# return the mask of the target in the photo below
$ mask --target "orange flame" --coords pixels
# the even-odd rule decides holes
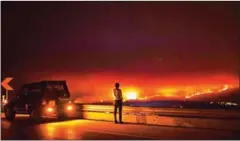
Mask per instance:
[[[209,89],[208,90],[201,93],[199,92],[194,93],[190,95],[185,96],[186,99],[188,99],[194,96],[207,94],[215,92],[213,90]],[[226,84],[223,86],[224,87],[216,91],[218,92],[222,92],[228,90],[230,88],[234,88],[234,86],[230,86],[227,84]]]

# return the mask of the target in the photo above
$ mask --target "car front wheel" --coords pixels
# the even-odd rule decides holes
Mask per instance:
[[[11,121],[15,119],[15,115],[16,115],[13,107],[5,107],[4,110],[5,116],[7,120]]]

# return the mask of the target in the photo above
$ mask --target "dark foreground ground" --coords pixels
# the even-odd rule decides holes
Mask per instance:
[[[36,140],[59,139],[57,140],[66,139],[72,139],[95,140],[108,140],[112,139],[117,140],[122,140],[129,139],[127,140],[140,139],[146,140],[149,139],[175,139],[173,140],[188,139],[240,139],[240,132],[234,131],[215,130],[203,129],[186,128],[178,127],[154,126],[143,125],[129,124],[115,124],[111,122],[96,121],[86,120],[78,119],[80,120],[61,121],[57,121],[53,119],[49,119],[39,123],[32,121],[27,117],[23,115],[18,115],[15,121],[11,122],[6,121],[2,114],[1,125],[1,139],[6,140],[21,140],[26,140],[31,139]]]

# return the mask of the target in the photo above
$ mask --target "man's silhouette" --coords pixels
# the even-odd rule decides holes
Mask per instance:
[[[117,83],[115,85],[115,89],[113,90],[114,104],[114,117],[115,123],[118,123],[116,115],[117,115],[117,109],[119,109],[119,119],[120,123],[124,123],[122,121],[122,99],[123,101],[122,92],[120,88],[119,89],[120,85],[121,84]]]

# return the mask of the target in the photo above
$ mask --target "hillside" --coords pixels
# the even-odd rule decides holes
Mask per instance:
[[[212,93],[208,93],[194,96],[188,99],[190,101],[206,101],[223,102],[232,102],[240,104],[240,88],[233,88],[235,89],[231,89],[220,92]]]

